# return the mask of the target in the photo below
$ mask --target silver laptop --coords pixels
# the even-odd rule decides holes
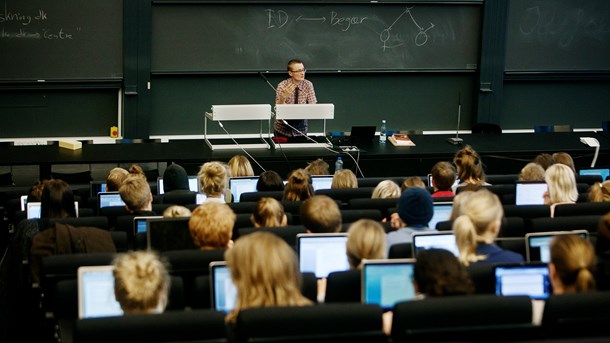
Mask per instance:
[[[211,300],[212,308],[217,311],[228,313],[234,309],[237,301],[237,289],[232,280],[230,270],[229,270],[225,261],[215,261],[210,263],[210,278]]]
[[[41,217],[41,202],[28,202],[26,205],[26,213],[27,219],[36,219]],[[76,218],[77,217],[79,216],[79,212],[78,201],[74,201]]]
[[[415,259],[391,259],[369,260],[362,260],[361,285],[361,296],[362,303],[379,305],[385,310],[391,310],[396,303],[412,299],[415,295],[415,291],[413,283],[413,272]]]
[[[98,195],[98,209],[107,207],[118,206],[125,206],[125,204],[121,197],[119,192],[99,192]]]
[[[232,201],[237,204],[240,200],[241,193],[253,192],[257,192],[257,185],[259,178],[258,176],[254,176],[250,177],[233,177],[229,178],[229,188],[232,195]]]
[[[575,230],[571,231],[560,231],[527,233],[525,236],[526,252],[526,260],[529,262],[543,262],[547,263],[550,262],[550,245],[552,238],[558,235],[576,234],[583,238],[588,239],[589,235],[588,230]]]
[[[197,176],[188,176],[189,190],[195,192],[199,192],[199,186],[200,184],[198,179]],[[157,179],[157,191],[159,195],[165,194],[164,190],[164,186],[163,177],[159,176]]]
[[[515,181],[515,205],[544,205],[544,194],[548,188],[546,182],[542,181]]]
[[[114,288],[113,265],[104,265],[102,266],[82,266],[78,268],[77,282],[78,286],[78,313],[79,319],[88,318],[119,316],[124,313],[115,297]]]
[[[27,205],[27,200],[28,196],[27,195],[23,195],[21,196],[20,197],[20,205],[21,211],[26,211]]]
[[[450,231],[431,231],[426,232],[415,232],[412,236],[412,256],[416,257],[418,252],[423,249],[444,249],[452,252],[455,256],[459,256],[459,253],[454,233]]]
[[[317,278],[326,278],[330,272],[350,270],[346,252],[347,233],[312,233],[310,234],[297,234],[297,249],[299,260],[300,270],[302,273],[311,272],[315,274]]]
[[[312,181],[312,186],[315,192],[316,191],[322,189],[330,189],[332,183],[333,177],[329,175],[330,176],[322,175],[315,175],[311,177]]]
[[[452,208],[452,202],[434,202],[433,205],[433,215],[428,225],[429,228],[435,229],[438,222],[444,221],[448,221],[451,214]]]
[[[549,277],[549,268],[547,263],[528,263],[527,264],[497,265],[493,268],[496,282],[496,295],[501,296],[522,295],[526,295],[533,299],[547,299],[552,292],[552,289]]]

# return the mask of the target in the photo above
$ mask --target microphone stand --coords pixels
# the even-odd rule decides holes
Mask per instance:
[[[456,136],[451,138],[446,139],[450,144],[454,145],[458,145],[463,143],[463,139],[458,137],[461,118],[461,91],[458,96],[458,114],[457,121]]]

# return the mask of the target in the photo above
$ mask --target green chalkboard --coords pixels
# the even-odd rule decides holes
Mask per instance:
[[[610,0],[510,0],[509,16],[507,33],[506,71],[610,71]]]
[[[123,0],[87,0],[83,1],[61,0],[4,0],[0,9],[0,81],[73,80],[122,80],[123,51]]]
[[[409,70],[473,70],[477,69],[480,41],[481,3],[420,3],[416,4],[398,3],[336,3],[331,4],[311,3],[274,4],[266,3],[197,3],[155,3],[152,10],[152,71],[159,73],[219,72],[284,70],[287,61],[295,57],[304,60],[309,70],[328,71]]]

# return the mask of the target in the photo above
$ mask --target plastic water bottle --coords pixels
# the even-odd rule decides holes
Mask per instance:
[[[382,120],[380,131],[380,136],[379,141],[381,144],[385,144],[387,140],[387,134],[386,119]]]
[[[343,169],[343,164],[342,157],[340,156],[338,156],[336,161],[335,164],[335,172],[336,172]]]

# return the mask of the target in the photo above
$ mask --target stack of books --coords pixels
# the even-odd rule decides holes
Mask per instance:
[[[407,134],[398,133],[394,133],[394,134],[389,137],[388,138],[388,142],[389,141],[395,146],[415,146],[415,143],[411,140]]]

